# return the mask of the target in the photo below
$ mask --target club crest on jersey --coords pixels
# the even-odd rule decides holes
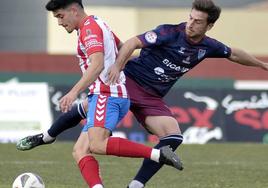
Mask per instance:
[[[86,29],[86,36],[90,36],[92,33],[90,29]]]
[[[206,50],[200,49],[199,48],[198,55],[198,60],[202,59],[205,55],[206,54]]]
[[[155,32],[151,31],[150,31],[146,33],[145,36],[145,40],[149,43],[153,44],[156,43],[157,38],[157,34]]]

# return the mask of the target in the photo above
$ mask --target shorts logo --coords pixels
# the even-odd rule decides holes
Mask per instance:
[[[145,40],[149,43],[153,44],[156,43],[157,38],[157,34],[155,32],[151,31],[150,31],[146,33],[145,36]]]

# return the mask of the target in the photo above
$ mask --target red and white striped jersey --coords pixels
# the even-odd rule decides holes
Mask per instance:
[[[128,97],[127,92],[125,85],[125,76],[122,70],[120,76],[119,83],[112,85],[108,85],[107,73],[108,69],[111,65],[115,63],[116,55],[117,57],[118,50],[117,46],[119,45],[120,41],[107,25],[106,23],[99,18],[95,16],[88,16],[83,22],[78,31],[78,39],[77,56],[79,59],[79,64],[82,71],[83,72],[89,67],[91,63],[89,57],[92,54],[98,52],[103,52],[104,56],[104,69],[99,76],[95,82],[89,86],[89,94],[98,94],[115,97],[121,97],[126,98]]]

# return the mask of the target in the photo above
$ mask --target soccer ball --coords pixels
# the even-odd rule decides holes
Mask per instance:
[[[45,185],[41,177],[36,174],[29,172],[21,174],[14,180],[12,187],[13,188],[45,188]]]

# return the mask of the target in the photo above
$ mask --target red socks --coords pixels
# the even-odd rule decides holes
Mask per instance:
[[[109,137],[108,140],[107,144],[106,153],[108,155],[112,155],[125,157],[142,158],[146,158],[150,159],[151,157],[152,148],[149,147],[142,144],[136,143],[123,138]],[[86,156],[80,160],[78,165],[80,169],[82,175],[85,180],[89,186],[90,187],[92,187],[97,184],[101,184],[102,186],[102,181],[99,174],[99,168],[98,161],[92,156]]]
[[[80,169],[82,175],[85,180],[89,186],[90,187],[92,187],[97,184],[102,184],[102,182],[99,173],[99,168],[98,161],[92,156],[86,156],[80,160],[78,165]]]
[[[121,157],[125,157],[142,158],[146,158],[150,159],[152,150],[153,149],[149,147],[142,144],[137,143],[130,141],[129,140],[117,137],[109,137],[108,140],[107,144],[106,153],[108,155],[113,155]]]

